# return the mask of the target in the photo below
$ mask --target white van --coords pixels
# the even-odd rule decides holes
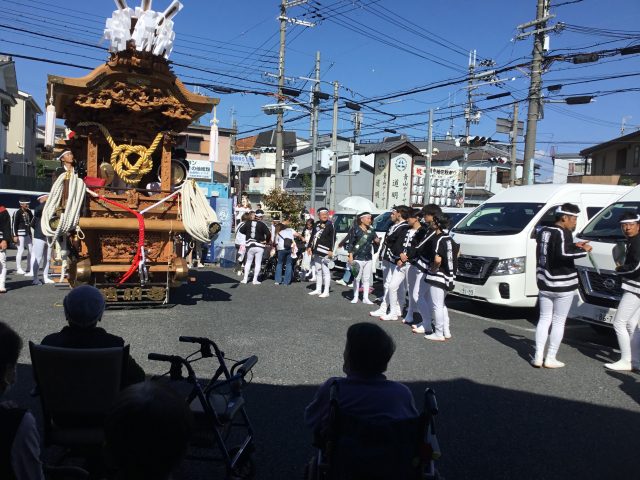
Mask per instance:
[[[593,249],[591,253],[593,264],[587,257],[576,260],[580,283],[579,294],[575,298],[568,317],[603,326],[611,325],[622,293],[621,286],[621,278],[615,274],[614,248],[616,255],[624,253],[625,238],[620,229],[619,219],[624,212],[630,211],[634,213],[640,212],[640,185],[629,192],[604,209],[589,222],[584,229],[576,235],[581,240],[589,240]]]
[[[30,208],[33,210],[38,204],[37,198],[43,194],[47,194],[50,192],[38,192],[22,190],[0,189],[0,204],[6,208],[13,222],[13,215],[19,207],[19,200],[24,197],[30,199]]]
[[[629,191],[631,187],[579,184],[555,185],[554,184],[512,187],[492,197],[457,224],[452,231],[455,241],[461,245],[454,294],[476,300],[513,307],[531,307],[536,305],[538,291],[536,281],[536,235],[538,227],[554,223],[555,209],[563,203],[573,203],[580,207],[577,225],[577,232],[605,206]]]

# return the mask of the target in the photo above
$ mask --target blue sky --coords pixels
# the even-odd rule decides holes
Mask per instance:
[[[535,0],[368,0],[312,0],[305,5],[290,9],[289,16],[318,22],[314,29],[290,25],[287,34],[286,76],[293,78],[289,86],[309,91],[310,83],[298,78],[312,76],[316,50],[322,52],[322,91],[332,92],[331,81],[341,82],[340,97],[358,102],[465,76],[469,49],[477,49],[478,59],[492,59],[500,66],[524,63],[532,50],[531,39],[513,42],[517,25],[535,18]],[[183,0],[185,7],[175,18],[177,41],[172,61],[200,69],[174,68],[183,81],[217,85],[262,92],[275,92],[275,81],[264,74],[277,72],[278,21],[278,0],[236,0],[232,2]],[[602,92],[592,104],[571,106],[556,103],[545,105],[545,117],[538,125],[538,143],[545,178],[550,172],[545,159],[552,147],[565,154],[619,136],[622,117],[627,117],[627,134],[640,122],[639,92],[609,93],[637,87],[640,71],[640,55],[616,55],[583,65],[553,61],[544,77],[544,85],[564,84],[557,97]],[[110,0],[0,0],[3,15],[0,26],[0,51],[95,67],[107,56],[97,48],[104,22],[115,7]],[[584,0],[552,8],[557,17],[551,22],[564,22],[570,27],[551,35],[551,53],[576,53],[617,48],[640,43],[640,6],[637,0]],[[363,110],[363,138],[374,139],[390,134],[382,131],[386,127],[415,137],[426,135],[427,109],[436,108],[435,134],[442,135],[449,131],[453,114],[453,134],[462,134],[465,120],[459,116],[465,92],[461,84],[372,103]],[[485,101],[486,96],[510,90],[516,99],[526,98],[528,82],[525,69],[506,72],[500,78],[517,78],[501,87],[490,85],[477,89],[478,108],[483,111],[480,124],[471,126],[471,133],[506,141],[506,136],[495,133],[495,118],[509,116],[512,107],[494,108],[513,100],[509,97]],[[276,102],[273,97],[248,93],[222,94],[219,115],[222,126],[230,126],[233,113],[241,133],[274,127],[275,118],[262,114],[260,106]],[[43,105],[47,73],[80,77],[88,71],[16,58],[19,88],[32,94]],[[341,107],[339,127],[342,134],[351,135],[350,111]],[[308,137],[309,119],[303,118],[285,126]],[[322,114],[320,130],[327,133],[331,127],[331,111]],[[297,105],[286,117],[290,119],[303,115],[305,109]],[[629,76],[573,85],[566,84],[621,75]],[[154,0],[154,9],[163,10],[170,0]],[[526,108],[523,103],[519,114],[523,119]],[[551,5],[572,1],[554,0]],[[61,38],[43,38],[42,33]],[[305,93],[299,101],[309,101]]]

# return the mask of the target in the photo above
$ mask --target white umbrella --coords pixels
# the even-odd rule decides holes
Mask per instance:
[[[375,204],[368,199],[360,196],[350,196],[339,202],[339,205],[345,209],[350,210],[354,210],[358,212],[370,211],[375,209]]]

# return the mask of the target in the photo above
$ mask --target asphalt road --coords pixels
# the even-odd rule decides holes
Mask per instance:
[[[560,370],[533,369],[528,363],[533,351],[535,312],[531,310],[504,310],[461,300],[449,298],[453,339],[445,343],[429,343],[398,322],[379,322],[396,340],[397,350],[388,369],[388,377],[407,383],[420,406],[425,386],[435,388],[441,412],[436,421],[443,455],[438,467],[447,479],[481,478],[496,479],[639,478],[638,441],[640,434],[640,375],[606,372],[602,364],[618,357],[614,336],[597,334],[588,326],[570,322],[558,357],[568,365]],[[256,461],[259,479],[301,479],[303,466],[312,453],[309,434],[302,422],[303,410],[318,387],[329,376],[340,375],[346,328],[355,322],[371,320],[368,306],[347,302],[348,289],[334,284],[329,300],[307,296],[310,285],[275,286],[271,281],[260,286],[240,285],[230,271],[210,268],[200,272],[198,285],[182,287],[174,298],[179,303],[174,308],[107,311],[101,325],[109,331],[122,336],[131,344],[131,353],[150,375],[164,372],[164,365],[146,360],[148,352],[189,353],[189,347],[177,341],[179,335],[207,336],[215,340],[230,358],[241,358],[255,353],[260,358],[251,384],[246,391],[247,409],[256,430]],[[33,286],[23,277],[8,276],[9,292],[0,297],[2,319],[15,327],[25,340],[37,341],[65,324],[61,302],[66,290],[53,285]],[[20,358],[19,383],[10,396],[39,413],[39,404],[27,395],[33,385],[28,350]],[[180,471],[178,479],[221,478],[209,463],[189,460]],[[198,364],[198,375],[211,375],[213,364]]]

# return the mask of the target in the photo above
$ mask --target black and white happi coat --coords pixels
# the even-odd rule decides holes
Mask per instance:
[[[33,212],[29,209],[24,210],[20,208],[14,212],[13,217],[13,236],[27,236],[31,237],[31,226],[33,218]]]
[[[400,253],[404,252],[404,242],[406,233],[409,229],[408,223],[405,221],[392,225],[387,232],[384,239],[383,250],[381,253],[381,258],[395,264],[399,259]]]
[[[271,240],[271,233],[269,228],[264,222],[257,220],[248,221],[240,228],[239,232],[245,235],[245,244],[247,248],[256,247],[263,247]]]
[[[441,263],[436,272],[432,272],[430,267],[424,275],[424,281],[430,285],[440,288],[446,291],[453,291],[455,284],[455,274],[457,267],[457,262],[458,250],[457,245],[449,235],[449,233],[442,233],[432,235],[430,244],[433,249],[430,256],[432,262],[436,255],[441,257]]]
[[[615,268],[618,275],[622,276],[622,284],[621,288],[636,295],[640,296],[640,234],[627,239],[626,246],[626,252],[624,264]]]
[[[537,248],[536,252],[537,264],[537,286],[540,291],[553,292],[570,292],[578,289],[578,275],[574,263],[575,259],[585,257],[587,253],[575,245],[570,230],[556,226],[548,226],[540,229],[537,235]]]
[[[330,221],[323,222],[317,221],[314,225],[307,248],[312,249],[312,254],[321,257],[327,257],[329,253],[333,251],[335,239],[334,226]]]

